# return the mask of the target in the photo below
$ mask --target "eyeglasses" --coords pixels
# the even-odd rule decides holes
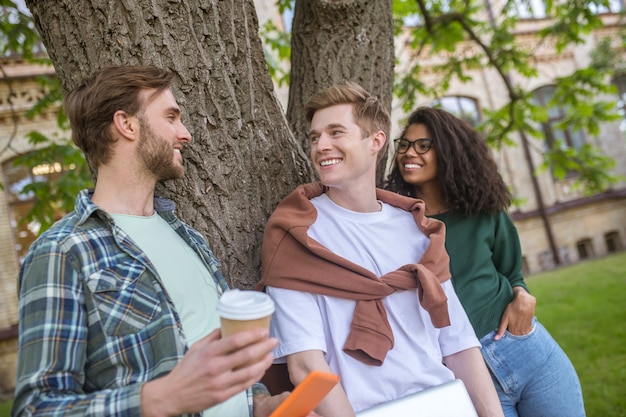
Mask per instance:
[[[394,141],[398,153],[401,154],[407,153],[411,146],[417,154],[425,154],[431,149],[432,145],[432,140],[427,138],[421,138],[414,141],[410,141],[403,138],[401,138]]]

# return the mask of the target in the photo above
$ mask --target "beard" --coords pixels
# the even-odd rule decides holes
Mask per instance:
[[[139,118],[141,133],[138,146],[138,153],[144,165],[145,169],[159,180],[180,179],[184,174],[184,168],[182,164],[177,163],[174,159],[174,151],[171,143],[162,136],[156,133],[144,119],[144,117]]]

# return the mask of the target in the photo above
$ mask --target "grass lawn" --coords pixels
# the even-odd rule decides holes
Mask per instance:
[[[8,401],[4,402],[0,402],[0,417],[9,417],[10,415],[11,401]]]
[[[626,417],[626,342],[626,251],[611,256],[584,262],[552,271],[527,277],[527,284],[537,299],[537,307],[536,312],[539,319],[563,348],[570,358],[578,372],[582,385],[587,417]]]
[[[626,341],[626,251],[622,253],[527,277],[527,284],[537,299],[537,316],[570,357],[580,377],[584,395],[587,417],[626,417]],[[8,417],[10,412],[10,402],[0,403],[0,417]]]

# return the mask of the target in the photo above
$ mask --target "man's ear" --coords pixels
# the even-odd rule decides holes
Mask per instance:
[[[112,128],[120,135],[125,138],[129,140],[136,140],[139,130],[139,122],[137,117],[127,114],[124,110],[119,110],[114,113],[113,120],[113,124]]]
[[[372,140],[372,150],[376,153],[383,149],[387,139],[386,134],[381,130],[379,130],[373,135]]]

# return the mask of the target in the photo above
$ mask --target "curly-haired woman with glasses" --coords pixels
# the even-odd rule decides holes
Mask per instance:
[[[564,352],[535,317],[535,298],[529,293],[522,274],[522,257],[518,233],[506,210],[511,201],[511,195],[485,142],[476,130],[464,121],[441,109],[422,107],[412,112],[400,138],[395,141],[396,148],[395,163],[385,185],[387,189],[424,200],[426,204],[426,215],[443,221],[446,225],[446,248],[449,254],[453,285],[482,345],[481,351],[490,370],[506,416],[539,417],[585,416],[580,383],[574,367]]]

